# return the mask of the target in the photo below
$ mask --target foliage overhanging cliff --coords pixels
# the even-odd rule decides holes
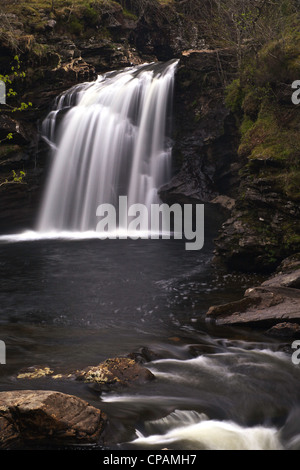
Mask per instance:
[[[238,76],[227,88],[226,104],[232,111],[236,119],[240,137],[237,152],[239,158],[246,162],[240,172],[240,183],[236,196],[236,204],[230,219],[226,222],[216,243],[218,255],[223,257],[230,267],[241,269],[246,266],[251,270],[273,270],[283,258],[299,251],[300,245],[300,214],[299,210],[300,160],[300,129],[299,106],[292,102],[293,84],[300,76],[300,47],[299,16],[292,3],[277,2],[281,7],[281,14],[273,19],[272,37],[268,37],[256,48],[245,49],[239,68]]]

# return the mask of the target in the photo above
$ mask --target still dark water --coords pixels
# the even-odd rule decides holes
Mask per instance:
[[[270,339],[261,332],[249,329],[219,328],[205,322],[205,313],[211,305],[239,298],[247,287],[259,283],[260,277],[224,273],[217,270],[211,264],[213,247],[212,240],[219,222],[218,215],[212,212],[208,216],[205,247],[200,252],[186,251],[182,240],[56,240],[14,241],[1,237],[0,245],[1,292],[0,339],[6,342],[6,365],[0,365],[0,390],[29,389],[52,389],[79,396],[105,411],[111,420],[106,439],[107,448],[169,449],[273,449],[300,448],[299,406],[300,402],[300,366],[293,365],[290,355],[283,351],[286,344]],[[148,384],[125,390],[100,394],[97,389],[73,380],[46,378],[32,380],[16,378],[21,369],[33,366],[49,367],[58,373],[65,373],[97,364],[108,358],[140,351],[148,347],[154,359],[145,365],[155,374],[156,380]]]

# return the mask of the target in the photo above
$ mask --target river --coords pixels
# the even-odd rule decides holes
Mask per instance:
[[[201,251],[187,251],[182,240],[147,240],[39,239],[28,233],[16,237],[2,236],[0,248],[1,286],[1,340],[6,342],[7,364],[1,366],[0,390],[29,389],[52,389],[79,396],[105,411],[109,415],[110,426],[106,442],[108,448],[133,449],[204,449],[275,449],[299,447],[298,407],[300,402],[300,368],[292,363],[290,355],[284,351],[286,344],[266,337],[264,332],[248,329],[218,327],[206,322],[205,314],[210,305],[239,298],[245,289],[261,280],[259,276],[228,273],[215,269],[211,263],[214,238],[218,224],[218,212],[209,208],[206,212],[206,243]],[[72,380],[47,377],[36,379],[17,379],[18,372],[31,367],[48,367],[58,373],[67,374],[75,370],[95,365],[108,358],[140,352],[144,349],[150,360],[145,365],[155,374],[155,380],[142,386],[102,394],[95,387]]]
[[[79,396],[106,412],[110,420],[104,444],[108,449],[277,449],[300,448],[299,406],[300,402],[300,368],[292,362],[288,344],[272,339],[259,330],[218,327],[206,321],[206,312],[210,306],[239,299],[247,288],[261,283],[260,276],[223,272],[212,264],[214,242],[223,219],[215,205],[205,204],[204,248],[189,251],[183,238],[100,239],[96,230],[98,204],[113,207],[120,196],[129,196],[130,207],[150,208],[159,201],[157,190],[172,176],[170,128],[171,100],[177,61],[166,64],[152,64],[102,76],[93,83],[80,84],[58,97],[53,109],[43,123],[43,136],[53,149],[49,175],[37,222],[37,230],[0,236],[1,293],[0,338],[6,345],[6,364],[1,365],[0,390],[51,389]],[[102,393],[95,387],[64,377],[76,370],[96,365],[111,357],[142,353],[147,360],[145,364],[155,376],[155,380],[142,386]],[[32,367],[48,368],[64,376],[56,380],[48,376],[37,379],[18,378],[19,373]]]

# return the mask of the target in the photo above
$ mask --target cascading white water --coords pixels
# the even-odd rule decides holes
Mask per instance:
[[[53,160],[38,220],[38,232],[59,231],[95,231],[97,222],[96,213],[97,205],[109,203],[117,207],[119,196],[128,196],[128,204],[142,203],[147,206],[159,202],[158,189],[169,180],[171,169],[171,145],[167,130],[175,73],[178,61],[174,60],[164,64],[148,64],[100,76],[94,83],[85,83],[74,87],[59,98],[56,103],[56,108],[48,115],[43,124],[43,135],[53,148]]]

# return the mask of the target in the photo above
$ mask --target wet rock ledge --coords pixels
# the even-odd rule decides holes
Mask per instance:
[[[242,299],[227,304],[210,307],[206,315],[207,320],[210,320],[219,325],[236,325],[262,327],[268,327],[267,334],[274,336],[285,337],[300,337],[300,254],[296,254],[288,258],[283,261],[274,275],[260,285],[247,289]]]

